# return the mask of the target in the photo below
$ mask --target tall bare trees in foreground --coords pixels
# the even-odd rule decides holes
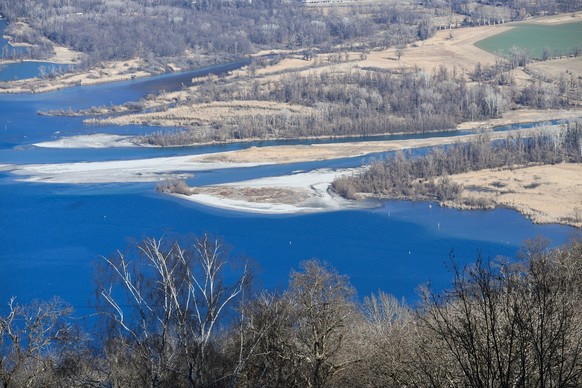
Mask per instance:
[[[8,313],[0,317],[0,387],[23,386],[42,386],[46,384],[47,375],[53,374],[57,361],[57,355],[66,353],[65,348],[75,339],[69,320],[73,309],[58,298],[43,302],[36,302],[26,305],[18,304],[16,298],[11,298],[8,304]]]
[[[115,378],[118,382],[127,379],[127,370],[140,370],[146,372],[141,384],[151,386],[173,382],[195,386],[204,386],[214,379],[211,359],[215,357],[214,340],[225,315],[230,314],[227,310],[244,292],[249,280],[249,273],[245,264],[239,269],[227,268],[228,262],[224,244],[219,240],[206,235],[194,240],[187,248],[182,248],[178,243],[166,244],[163,240],[148,239],[138,246],[136,259],[120,253],[115,257],[107,260],[103,270],[105,283],[100,286],[99,296],[103,299],[112,329],[117,333],[109,344],[111,365],[116,368],[120,367],[117,351],[129,349],[125,367],[119,370]],[[224,272],[240,274],[229,286],[224,283]],[[135,376],[125,383],[134,382]]]
[[[0,316],[0,386],[188,387],[254,387],[263,386],[308,387],[382,386],[483,387],[575,387],[582,383],[582,241],[573,241],[565,247],[551,249],[540,239],[528,242],[515,259],[489,259],[478,257],[476,263],[462,268],[451,259],[454,280],[451,289],[438,294],[424,287],[420,305],[412,307],[382,292],[359,301],[348,279],[326,263],[314,259],[303,262],[291,275],[288,289],[280,292],[254,291],[249,287],[250,275],[246,261],[228,256],[223,241],[204,235],[186,245],[150,239],[138,244],[135,251],[105,259],[100,278],[99,305],[106,325],[100,334],[103,340],[91,351],[68,319],[72,311],[59,300],[23,306],[10,302],[8,314]],[[226,269],[237,260],[241,265]]]
[[[449,377],[459,385],[474,387],[567,387],[580,385],[582,348],[580,318],[580,299],[581,283],[580,244],[549,252],[546,243],[536,239],[525,246],[517,263],[509,263],[501,261],[486,262],[479,258],[475,266],[463,269],[456,268],[453,289],[444,295],[436,296],[429,294],[425,295],[425,306],[421,316],[422,322],[438,339],[443,351],[452,355],[456,365]]]

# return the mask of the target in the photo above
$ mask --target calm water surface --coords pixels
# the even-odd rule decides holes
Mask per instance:
[[[233,254],[255,258],[260,286],[272,288],[286,287],[289,273],[302,260],[316,257],[330,262],[342,273],[348,274],[362,296],[381,289],[412,301],[418,301],[415,290],[418,285],[429,281],[437,289],[447,288],[452,278],[447,269],[449,252],[453,251],[459,261],[470,263],[479,252],[486,257],[513,255],[525,239],[543,235],[557,244],[565,243],[576,230],[568,227],[553,225],[534,225],[516,212],[507,210],[462,212],[425,203],[386,201],[374,209],[303,215],[269,216],[219,210],[166,197],[154,192],[154,184],[63,185],[19,182],[9,174],[0,174],[0,212],[2,232],[0,236],[0,271],[3,281],[0,291],[0,307],[13,295],[22,301],[59,295],[75,306],[80,314],[89,314],[93,288],[93,270],[100,256],[107,256],[119,249],[123,250],[132,240],[153,237],[208,233],[222,236],[233,248]],[[152,79],[89,87],[78,87],[41,95],[0,95],[0,163],[22,164],[127,159],[212,152],[276,143],[261,143],[168,149],[40,149],[31,144],[61,137],[101,132],[125,134],[143,134],[153,130],[145,127],[85,127],[81,118],[46,117],[35,114],[40,110],[72,107],[73,109],[135,100],[162,86],[166,89],[183,82],[183,75],[170,75]],[[192,183],[207,184],[284,174],[323,167],[334,168],[358,166],[365,162],[366,158],[349,158],[329,161],[204,172],[194,177]]]

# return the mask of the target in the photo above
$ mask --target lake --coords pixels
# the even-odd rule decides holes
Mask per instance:
[[[0,65],[0,81],[11,81],[37,77],[41,75],[49,75],[52,73],[66,71],[70,69],[72,65],[59,64],[45,61],[26,61],[22,62],[10,63]],[[27,55],[28,48],[20,46],[13,46],[4,38],[2,33],[7,26],[6,20],[0,20],[0,58],[21,58]]]
[[[3,281],[0,291],[0,313],[5,312],[6,301],[13,295],[21,302],[58,295],[73,305],[80,315],[90,314],[94,288],[93,279],[96,262],[118,250],[122,251],[133,241],[147,237],[166,238],[207,232],[222,237],[233,249],[232,254],[248,256],[256,262],[258,286],[274,289],[287,287],[289,272],[302,260],[316,257],[329,262],[341,273],[348,275],[362,297],[380,289],[413,302],[419,301],[414,289],[427,281],[439,290],[448,286],[453,278],[447,267],[450,251],[462,263],[472,263],[479,252],[485,257],[513,255],[526,239],[541,235],[558,244],[566,242],[575,232],[574,228],[557,225],[535,225],[516,212],[503,209],[492,211],[461,211],[439,207],[435,204],[392,201],[381,202],[375,209],[341,211],[306,215],[259,215],[215,209],[175,199],[155,192],[153,183],[84,185],[45,184],[20,182],[9,173],[0,173],[0,213],[2,229],[0,236],[0,271]],[[175,74],[113,84],[72,88],[40,95],[0,95],[0,163],[20,164],[131,159],[212,152],[279,143],[271,142],[164,149],[140,148],[103,149],[45,149],[32,146],[37,142],[89,133],[143,134],[160,129],[135,126],[121,127],[86,127],[80,118],[38,116],[36,111],[71,107],[75,109],[111,103],[116,104],[138,99],[159,88],[178,87],[185,74]],[[368,158],[350,158],[330,161],[211,171],[198,174],[191,181],[197,185],[286,174],[298,170],[361,166]]]

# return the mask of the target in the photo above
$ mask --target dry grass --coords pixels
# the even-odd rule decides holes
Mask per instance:
[[[285,112],[291,114],[306,114],[312,109],[304,106],[284,103],[246,100],[244,101],[214,102],[210,103],[183,105],[160,112],[140,114],[132,114],[101,120],[92,120],[91,123],[105,123],[119,125],[142,124],[144,123],[165,126],[211,125],[215,123],[227,121],[231,118],[258,115],[271,115]]]
[[[576,79],[582,77],[582,55],[581,57],[567,58],[551,60],[550,61],[538,62],[528,65],[529,68],[537,72],[545,74],[548,77],[554,80],[558,80],[561,75],[571,76]]]
[[[309,194],[298,189],[294,189],[277,187],[251,187],[222,185],[220,186],[213,186],[197,187],[193,189],[193,194],[204,194],[213,196],[218,198],[255,203],[282,204],[294,205],[299,204],[309,199]]]
[[[413,67],[417,66],[429,71],[442,64],[450,70],[454,67],[460,70],[472,71],[478,61],[483,65],[491,65],[495,63],[495,55],[473,46],[478,41],[505,31],[511,28],[510,25],[500,25],[498,26],[489,26],[443,30],[438,31],[433,37],[423,42],[417,42],[417,47],[409,46],[400,60],[396,60],[396,55],[394,49],[371,53],[361,65],[385,68]]]
[[[563,223],[582,228],[582,164],[572,164],[566,163],[557,165],[546,165],[499,171],[493,170],[486,170],[455,175],[449,177],[455,182],[463,185],[465,189],[463,193],[464,197],[483,198],[492,201],[498,206],[513,208],[527,216],[537,223]]]

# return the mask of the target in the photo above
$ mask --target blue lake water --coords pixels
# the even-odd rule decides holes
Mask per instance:
[[[37,77],[41,75],[48,75],[55,72],[59,72],[68,70],[72,66],[68,65],[58,64],[52,62],[40,61],[26,61],[16,63],[0,64],[0,81],[11,81]],[[17,46],[13,46],[2,36],[7,24],[6,20],[0,20],[0,55],[1,59],[8,58],[19,58],[29,50],[25,47]]]
[[[51,62],[35,61],[25,61],[23,62],[0,65],[0,81],[8,81],[19,80],[37,77],[41,75],[46,75],[57,72],[65,71],[69,69],[70,65],[55,64]]]
[[[316,257],[330,262],[341,273],[348,274],[362,297],[380,289],[411,301],[418,301],[415,290],[418,285],[429,281],[437,289],[447,288],[452,278],[447,269],[449,252],[453,251],[460,262],[471,263],[479,252],[486,257],[514,254],[525,239],[543,235],[557,244],[565,243],[576,229],[555,225],[536,226],[515,211],[506,210],[461,212],[424,203],[385,201],[376,208],[305,215],[268,216],[225,211],[185,202],[155,193],[153,184],[64,185],[19,182],[9,174],[0,174],[0,247],[0,274],[3,281],[0,287],[0,314],[9,296],[16,296],[22,301],[59,295],[75,306],[80,315],[91,313],[94,268],[100,256],[107,256],[119,249],[123,251],[132,240],[153,237],[208,233],[221,236],[233,247],[233,254],[249,256],[257,262],[259,286],[273,288],[286,287],[289,273],[302,260]],[[127,134],[146,134],[153,129],[142,127],[85,127],[81,118],[37,116],[36,111],[68,107],[77,108],[136,100],[159,87],[170,88],[183,82],[184,75],[174,74],[151,79],[88,87],[77,87],[41,95],[0,95],[0,163],[24,164],[127,159],[212,152],[274,143],[262,143],[165,149],[74,149],[60,150],[36,148],[31,144],[61,137],[100,132]],[[211,171],[196,175],[191,181],[196,184],[208,184],[276,175],[324,167],[338,168],[362,165],[367,158],[349,158],[331,161]]]

